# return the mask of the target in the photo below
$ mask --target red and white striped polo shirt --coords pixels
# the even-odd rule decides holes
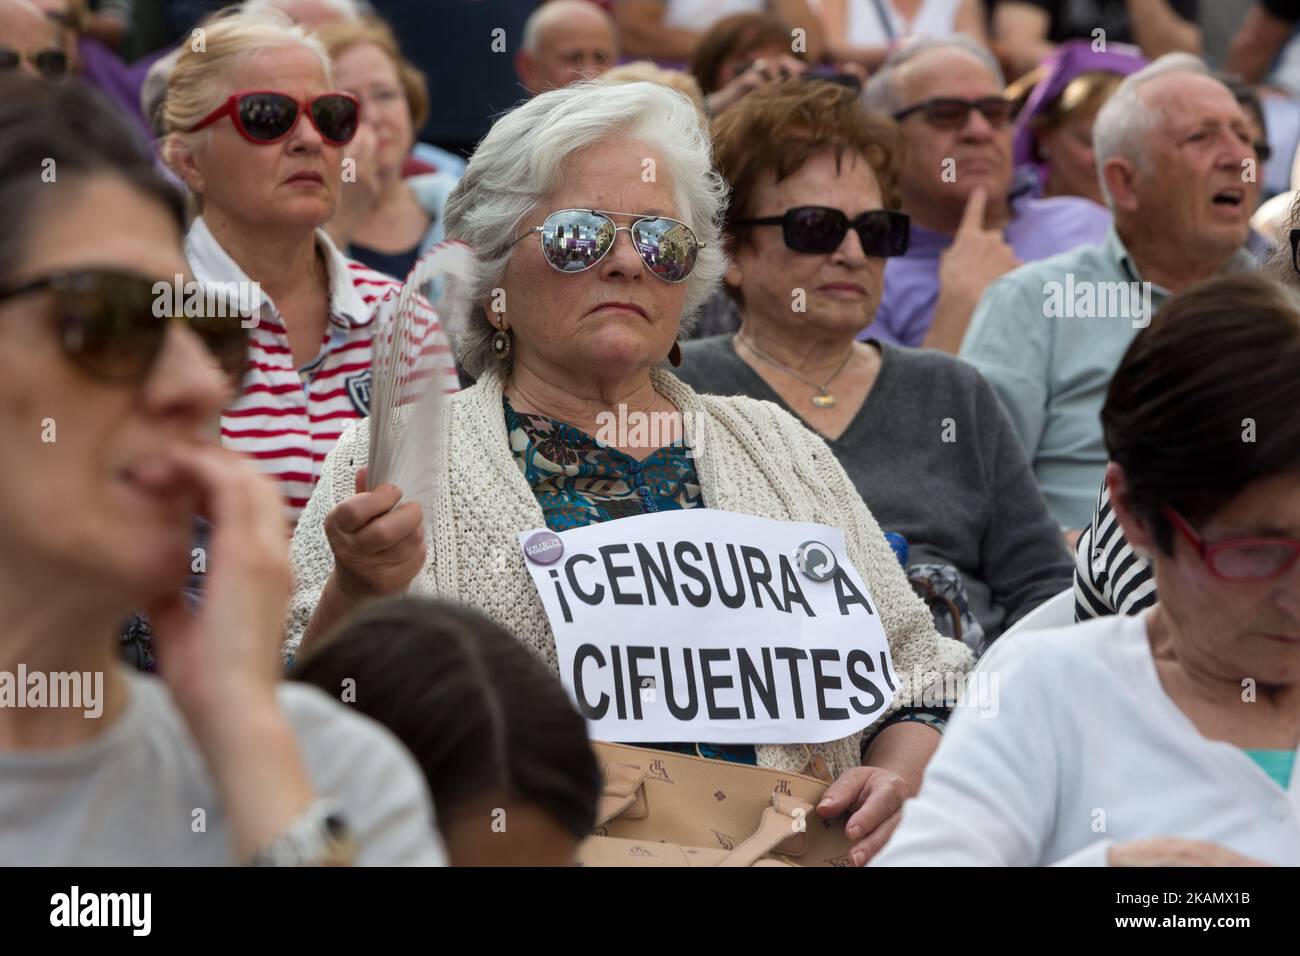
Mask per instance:
[[[391,318],[402,286],[394,280],[342,255],[323,230],[317,230],[317,243],[324,253],[329,277],[329,321],[319,354],[299,369],[293,365],[288,335],[274,303],[258,288],[256,323],[250,330],[249,365],[239,397],[221,413],[222,445],[247,455],[281,487],[290,523],[295,522],[311,495],[326,456],[348,423],[370,413],[372,338],[375,327]],[[194,276],[199,282],[250,283],[240,300],[252,301],[251,281],[222,247],[199,216],[186,236],[185,251]],[[423,349],[434,372],[445,378],[448,391],[456,391],[458,381],[451,349],[445,334],[437,327],[435,345]]]

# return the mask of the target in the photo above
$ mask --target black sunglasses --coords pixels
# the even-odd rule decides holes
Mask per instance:
[[[55,49],[45,49],[28,54],[26,58],[45,78],[57,78],[67,74],[68,58],[63,51]],[[0,46],[0,71],[17,69],[21,64],[23,57],[20,53],[7,47]]]
[[[972,110],[978,110],[992,127],[999,128],[1007,126],[1012,119],[1013,103],[1001,96],[988,96],[973,100],[945,97],[935,98],[923,101],[893,114],[893,118],[900,122],[917,112],[923,112],[925,120],[933,127],[943,129],[961,129],[967,122]]]
[[[903,255],[907,251],[910,234],[910,219],[906,214],[891,210],[870,210],[862,213],[852,220],[840,210],[821,206],[803,206],[789,209],[781,216],[739,220],[737,226],[781,225],[786,246],[793,251],[808,254],[829,254],[839,248],[850,228],[856,230],[865,256],[890,257]]]
[[[54,293],[53,311],[63,352],[80,367],[104,381],[139,384],[148,377],[164,346],[168,327],[174,318],[195,331],[238,391],[246,368],[248,334],[236,303],[224,299],[213,311],[219,315],[185,316],[174,313],[171,301],[172,284],[121,272],[89,270],[54,274],[0,290],[0,301],[41,292]],[[167,289],[160,295],[154,289],[163,284]]]
[[[516,244],[534,233],[540,234],[544,258],[555,270],[571,274],[592,268],[604,258],[613,247],[618,231],[628,231],[634,248],[649,271],[664,281],[676,283],[688,279],[695,267],[699,250],[705,247],[685,223],[672,218],[586,209],[564,209],[551,213],[540,226],[533,227],[515,240]],[[610,216],[632,217],[635,221],[629,226],[618,226]]]

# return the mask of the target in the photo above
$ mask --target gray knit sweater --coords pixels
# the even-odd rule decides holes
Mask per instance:
[[[965,580],[973,612],[990,640],[1046,599],[1071,586],[1073,566],[1059,530],[1050,517],[1019,442],[992,389],[970,365],[943,353],[877,343],[882,353],[882,368],[861,410],[838,440],[826,440],[883,530],[901,533],[910,545],[909,563],[942,563],[954,566]],[[732,334],[686,343],[677,376],[701,393],[746,396],[771,401],[793,412],[769,385],[734,352]]]

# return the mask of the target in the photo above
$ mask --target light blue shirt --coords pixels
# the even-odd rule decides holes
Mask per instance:
[[[981,371],[1001,399],[1024,446],[1052,517],[1066,529],[1089,525],[1107,460],[1099,416],[1109,382],[1130,343],[1169,296],[1169,291],[1143,281],[1113,226],[1104,241],[1022,266],[989,285],[974,313],[959,354]],[[1223,271],[1252,269],[1254,258],[1241,249]]]

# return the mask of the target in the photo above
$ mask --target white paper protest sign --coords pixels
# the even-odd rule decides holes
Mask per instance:
[[[535,529],[519,534],[520,546],[555,635],[562,681],[596,739],[626,742],[697,742],[755,744],[819,743],[839,739],[870,725],[893,700],[897,681],[876,603],[847,556],[842,531],[821,524],[786,522],[703,508],[628,517],[557,533]]]

